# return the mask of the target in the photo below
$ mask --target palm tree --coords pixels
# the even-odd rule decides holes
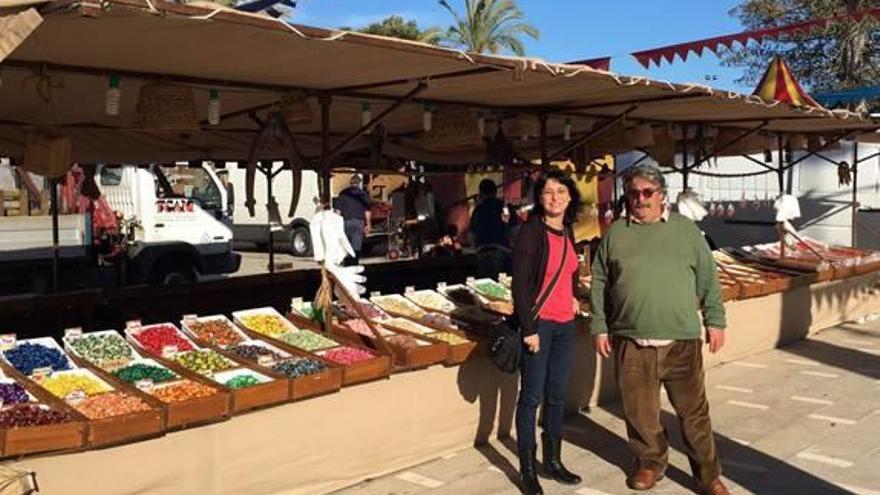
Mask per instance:
[[[465,0],[465,17],[460,16],[449,4],[446,0],[439,0],[440,5],[450,12],[456,21],[448,30],[444,38],[448,42],[472,52],[497,54],[504,48],[519,56],[524,55],[525,51],[521,36],[525,35],[537,40],[540,33],[535,27],[522,21],[524,14],[516,5],[515,0]]]

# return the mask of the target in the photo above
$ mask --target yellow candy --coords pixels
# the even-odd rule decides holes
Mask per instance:
[[[93,378],[85,375],[67,374],[57,374],[45,378],[40,381],[40,385],[54,395],[60,398],[65,398],[72,392],[80,390],[89,396],[102,393],[112,390],[110,388]]]
[[[241,318],[242,322],[245,326],[253,331],[266,335],[273,336],[279,335],[288,331],[290,329],[277,316],[271,315],[248,315]]]

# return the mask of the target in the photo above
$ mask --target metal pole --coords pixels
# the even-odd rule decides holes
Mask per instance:
[[[329,208],[331,191],[330,180],[330,165],[329,161],[330,153],[329,133],[330,119],[330,105],[333,99],[328,95],[322,95],[318,98],[321,109],[321,190],[322,207]]]
[[[49,179],[50,189],[50,194],[52,218],[52,293],[57,292],[59,288],[60,271],[59,262],[59,213],[58,194],[57,190],[58,182],[56,178]]]
[[[540,129],[540,141],[541,165],[542,169],[546,169],[550,164],[550,163],[547,145],[547,114],[542,113],[539,115]]]
[[[858,165],[859,161],[858,154],[858,141],[853,141],[853,148],[852,173],[852,213],[851,230],[852,239],[851,243],[853,248],[856,248],[858,243],[858,211],[859,207],[858,200]]]
[[[778,166],[777,170],[777,174],[779,193],[782,194],[785,192],[784,161],[784,151],[783,138],[781,134],[777,136],[778,153],[777,160]]]
[[[272,214],[275,203],[272,186],[273,178],[271,171],[272,165],[270,161],[268,167],[263,163],[261,163],[260,170],[265,176],[267,187],[267,224],[269,241],[268,245],[269,251],[269,273],[274,278],[275,267],[274,258],[274,227],[272,224]]]
[[[683,183],[682,184],[682,191],[686,191],[688,187],[689,170],[688,167],[688,125],[684,124],[682,127],[683,140],[682,147],[682,171],[681,171]]]

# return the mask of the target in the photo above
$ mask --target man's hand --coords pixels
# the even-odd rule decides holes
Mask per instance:
[[[539,353],[540,343],[539,334],[533,334],[523,338],[523,341],[527,347],[529,352],[533,354]]]
[[[594,345],[596,352],[604,358],[609,358],[611,354],[611,347],[610,340],[607,334],[602,334],[594,336]]]
[[[575,298],[573,298],[573,312],[576,316],[580,314],[580,305],[579,301]]]
[[[370,224],[366,224],[363,229],[363,231],[365,235],[369,235],[371,231],[371,226]]]
[[[719,351],[723,347],[725,343],[725,331],[722,329],[714,327],[707,327],[707,339],[709,347],[710,352],[715,353]]]

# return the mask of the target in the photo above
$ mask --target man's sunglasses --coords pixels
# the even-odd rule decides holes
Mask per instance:
[[[643,189],[631,189],[626,191],[626,195],[631,199],[639,199],[639,198],[647,200],[654,196],[658,191],[659,193],[659,188],[647,188]]]

